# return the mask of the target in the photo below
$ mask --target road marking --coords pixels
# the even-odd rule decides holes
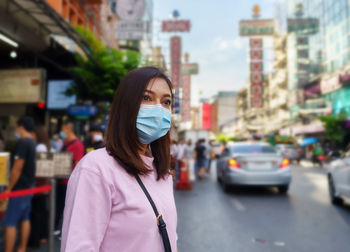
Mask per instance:
[[[231,199],[231,201],[234,207],[237,211],[245,211],[246,209],[244,206],[239,200],[235,199]]]

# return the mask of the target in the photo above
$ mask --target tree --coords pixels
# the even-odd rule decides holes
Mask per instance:
[[[344,128],[344,122],[346,118],[346,115],[342,114],[337,114],[339,115],[318,116],[319,120],[323,122],[326,134],[329,139],[338,145],[343,143],[344,137],[346,136],[346,132]]]
[[[89,53],[89,58],[83,56],[78,53],[75,57],[77,65],[71,69],[74,75],[75,83],[71,88],[66,91],[68,95],[76,95],[81,99],[85,101],[90,100],[95,103],[100,102],[111,102],[113,98],[114,93],[123,77],[131,70],[139,66],[141,58],[139,52],[129,50],[123,51],[108,48],[100,41],[99,41],[91,31],[84,27],[78,26],[75,30],[86,40]]]

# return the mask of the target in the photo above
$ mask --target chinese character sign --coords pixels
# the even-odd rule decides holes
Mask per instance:
[[[171,52],[171,78],[173,85],[174,88],[176,89],[180,87],[181,67],[181,38],[177,36],[173,36],[171,39],[171,46],[170,44]]]
[[[263,84],[264,80],[263,67],[263,39],[261,38],[251,38],[250,41],[250,66],[251,96],[251,107],[256,108],[261,108],[263,105],[263,97],[264,89]]]

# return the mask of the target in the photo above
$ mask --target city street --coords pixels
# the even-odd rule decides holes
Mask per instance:
[[[315,251],[319,252],[342,251],[348,251],[350,247],[350,206],[335,207],[331,205],[329,200],[325,169],[317,167],[305,167],[294,165],[292,169],[293,173],[293,180],[288,196],[279,195],[275,189],[261,188],[244,188],[234,189],[229,193],[225,193],[215,179],[215,168],[210,178],[196,182],[192,191],[175,191],[178,213],[179,252],[216,252],[243,251],[247,252],[254,251],[293,251],[304,252]],[[43,245],[40,250],[30,250],[37,252],[43,252],[47,250]],[[58,252],[60,242],[56,239],[56,251]]]
[[[215,179],[215,173],[210,180],[197,181],[193,191],[176,192],[176,198],[179,220],[178,224],[179,246],[179,251],[186,252],[242,251],[246,252],[255,251],[286,251],[311,252],[349,251],[350,245],[350,206],[336,207],[331,205],[328,196],[327,182],[324,168],[293,166],[293,180],[288,196],[279,195],[275,189],[247,188],[232,190],[229,194],[225,194]]]

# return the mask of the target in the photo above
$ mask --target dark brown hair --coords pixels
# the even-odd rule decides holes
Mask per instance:
[[[115,158],[124,168],[130,175],[145,175],[149,173],[151,168],[146,166],[140,156],[138,151],[142,149],[142,144],[139,140],[136,127],[136,121],[141,102],[147,85],[153,80],[157,78],[164,79],[168,85],[172,95],[172,86],[171,82],[163,72],[157,68],[153,67],[142,67],[131,71],[124,77],[115,93],[110,113],[109,118],[106,136],[106,148],[109,154]],[[150,144],[154,160],[154,164],[158,175],[158,179],[163,178],[169,173],[170,165],[170,138],[169,131],[166,135]]]
[[[48,151],[50,151],[50,142],[49,138],[48,133],[44,126],[40,125],[39,125],[34,128],[34,132],[36,139],[37,144],[44,144],[47,148]]]

